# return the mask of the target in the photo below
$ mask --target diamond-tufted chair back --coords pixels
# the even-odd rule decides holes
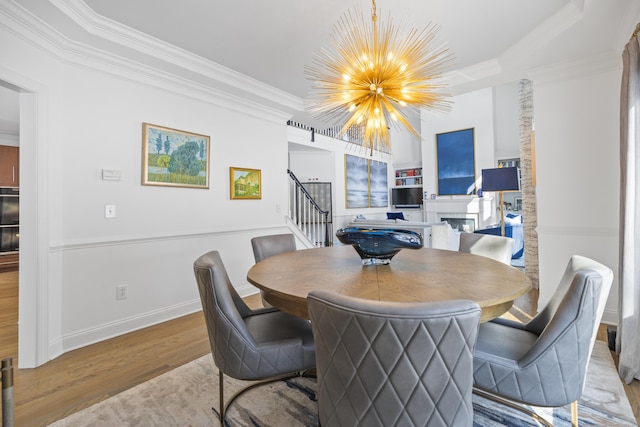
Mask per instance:
[[[400,303],[365,300],[323,291],[312,291],[307,298],[316,347],[319,417],[322,426],[471,426],[473,420],[472,395],[472,360],[481,311],[475,302],[463,300],[426,303]]]

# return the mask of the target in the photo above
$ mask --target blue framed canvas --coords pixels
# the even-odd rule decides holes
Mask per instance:
[[[388,207],[388,184],[387,165],[386,163],[345,154],[345,186],[346,208]]]
[[[470,128],[451,132],[436,134],[438,186],[438,195],[466,195],[475,194],[475,161],[474,128]]]

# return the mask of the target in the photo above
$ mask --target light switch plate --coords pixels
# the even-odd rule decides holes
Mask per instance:
[[[105,205],[105,218],[111,219],[116,217],[116,206],[114,205]]]
[[[102,169],[102,178],[103,180],[112,181],[121,181],[122,179],[122,172],[121,170],[113,169]]]

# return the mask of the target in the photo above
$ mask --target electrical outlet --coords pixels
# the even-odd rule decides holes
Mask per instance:
[[[120,300],[125,299],[128,297],[128,285],[124,284],[125,285],[120,285],[116,286],[116,300]]]

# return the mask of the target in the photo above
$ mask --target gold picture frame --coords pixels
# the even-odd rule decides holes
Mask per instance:
[[[230,167],[230,199],[261,199],[262,190],[261,189],[261,170],[235,167]]]
[[[210,137],[208,136],[147,123],[143,123],[142,166],[142,185],[180,187],[209,189],[210,164]]]

